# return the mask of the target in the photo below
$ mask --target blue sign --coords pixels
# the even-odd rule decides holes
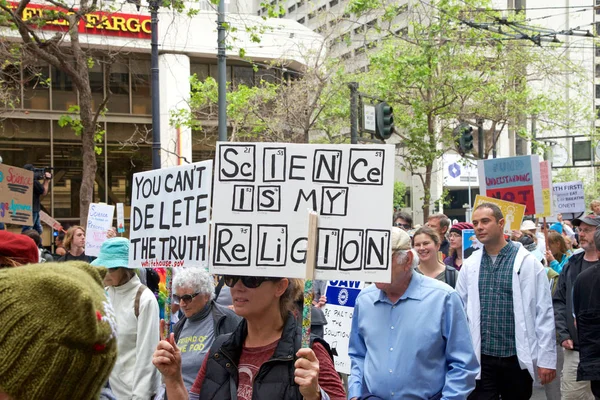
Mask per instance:
[[[448,166],[448,170],[449,174],[452,178],[456,178],[460,176],[461,174],[461,169],[459,164],[457,163],[453,163]]]
[[[359,281],[329,281],[329,285],[326,292],[327,302],[329,304],[350,307],[354,307],[356,299],[361,290]]]

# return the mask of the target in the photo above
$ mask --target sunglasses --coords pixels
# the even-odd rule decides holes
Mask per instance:
[[[399,227],[405,229],[409,229],[411,228],[410,224],[407,224],[395,223],[394,226]]]
[[[233,287],[240,279],[244,286],[251,289],[259,287],[263,282],[268,281],[276,281],[282,278],[263,277],[243,276],[224,276],[224,283],[229,287]]]
[[[191,302],[194,298],[200,294],[201,293],[195,293],[191,295],[187,294],[182,296],[180,296],[173,294],[173,299],[178,303],[183,301],[183,302],[187,303]]]

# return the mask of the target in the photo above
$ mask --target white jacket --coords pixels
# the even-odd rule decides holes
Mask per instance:
[[[537,367],[556,369],[556,343],[554,319],[551,295],[548,279],[544,267],[520,243],[516,243],[519,247],[514,264],[512,281],[515,328],[515,338],[518,361],[522,369],[527,369],[534,380],[537,380]],[[479,274],[483,251],[481,249],[474,252],[469,258],[464,261],[458,277],[456,289],[463,301],[466,311],[473,344],[478,359],[481,363],[481,322],[479,290]]]
[[[158,344],[160,338],[159,325],[159,309],[157,301],[154,295],[149,289],[145,289],[142,293],[139,304],[139,317],[136,318],[134,308],[135,298],[141,283],[138,277],[134,276],[130,281],[121,286],[106,288],[115,313],[117,325],[117,336],[118,354],[116,362],[109,379],[111,389],[118,400],[149,400],[155,393],[160,384],[160,376],[158,371],[152,363],[152,356]]]

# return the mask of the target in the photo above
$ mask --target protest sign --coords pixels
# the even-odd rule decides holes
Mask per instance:
[[[89,256],[98,256],[100,252],[100,248],[102,244],[107,238],[107,232],[112,226],[112,222],[114,214],[114,206],[105,204],[98,204],[92,203],[89,208],[86,229],[85,254]]]
[[[123,233],[125,232],[124,221],[124,204],[122,203],[118,203],[116,204],[117,216],[117,232],[119,233]]]
[[[543,212],[535,215],[538,219],[539,218],[549,217],[553,215],[552,186],[552,176],[551,165],[550,161],[546,160],[540,162],[540,169],[542,190],[543,204]]]
[[[586,211],[584,193],[583,181],[573,181],[569,182],[557,183],[553,184],[554,210],[557,213],[581,213]]]
[[[527,215],[543,212],[543,201],[539,162],[539,156],[535,155],[482,160],[478,161],[480,192],[483,195],[511,202],[525,205]]]
[[[314,279],[341,279],[389,282],[391,263],[390,238],[394,174],[394,147],[390,145],[322,145],[270,143],[218,143],[216,152],[211,259],[211,273],[226,274],[304,278],[305,270],[308,224],[308,209],[319,212],[319,225],[317,233],[317,259]]]
[[[327,303],[323,309],[327,322],[324,331],[324,339],[332,348],[336,350],[337,354],[334,358],[336,371],[341,373],[350,374],[351,365],[350,358],[348,354],[349,342],[349,337],[351,329],[355,302],[364,284],[358,281],[329,281],[326,290]]]
[[[463,255],[463,261],[470,257],[474,251],[483,247],[483,244],[477,240],[474,229],[465,229],[462,231]]]
[[[476,209],[481,203],[491,203],[497,205],[501,209],[505,222],[504,231],[509,232],[512,230],[520,230],[520,227],[525,214],[525,207],[524,205],[501,200],[484,196],[477,195],[474,204],[473,209]]]
[[[129,258],[131,267],[208,267],[208,242],[212,172],[212,160],[191,164],[134,174],[133,179],[130,227],[130,253]]]
[[[46,224],[51,227],[55,230],[61,231],[62,230],[62,225],[56,220],[43,211],[40,211],[40,221]]]
[[[33,225],[32,209],[33,195],[34,177],[33,172],[23,169],[7,165],[0,164],[0,222],[22,225]]]

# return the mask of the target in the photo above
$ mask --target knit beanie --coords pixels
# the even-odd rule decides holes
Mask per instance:
[[[0,256],[4,256],[12,259],[21,264],[39,263],[39,251],[34,241],[29,236],[21,234],[16,234],[8,231],[0,230]]]
[[[462,222],[454,224],[450,229],[451,234],[453,232],[460,234],[462,234],[462,231],[466,229],[474,229],[473,225],[471,223],[467,222]]]
[[[549,227],[549,230],[553,230],[560,234],[564,233],[563,232],[563,228],[562,224],[557,222],[558,223],[555,223]]]
[[[43,399],[48,400],[89,400],[97,398],[111,371],[117,357],[116,322],[114,313],[102,285],[102,281],[98,270],[83,262],[74,261],[65,263],[50,263],[30,265],[17,268],[0,269],[0,393],[6,393],[15,400]]]

